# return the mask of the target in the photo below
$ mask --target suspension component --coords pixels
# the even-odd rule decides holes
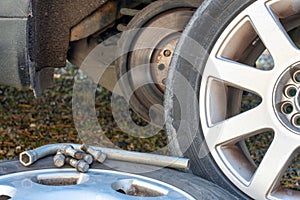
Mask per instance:
[[[120,13],[123,15],[130,16],[134,16],[139,13],[140,10],[127,8],[121,8]]]

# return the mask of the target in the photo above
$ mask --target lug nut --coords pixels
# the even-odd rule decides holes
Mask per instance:
[[[69,145],[65,145],[61,147],[60,150],[61,153],[67,156],[69,156],[78,160],[82,159],[83,155],[82,155],[83,153],[79,151],[77,151],[72,147],[74,146]]]
[[[297,94],[297,90],[296,86],[292,85],[289,85],[285,87],[284,92],[284,93],[287,98],[291,98],[295,96]]]
[[[300,70],[297,70],[293,75],[293,79],[296,83],[300,83]]]
[[[84,173],[88,171],[89,167],[89,164],[86,162],[82,160],[77,160],[73,158],[68,158],[70,157],[66,158],[66,163],[67,163],[73,167],[79,172],[80,172]]]
[[[300,126],[300,114],[298,114],[300,113],[296,114],[292,117],[291,121],[294,126],[299,128]]]
[[[103,163],[106,159],[107,156],[100,150],[96,150],[93,148],[87,145],[83,144],[81,147],[82,150],[89,154],[93,156],[95,160],[96,160],[100,163]]]
[[[294,108],[293,109],[293,105],[289,102],[285,102],[281,104],[281,112],[284,114],[291,114],[292,113]]]
[[[54,165],[59,168],[63,167],[64,166],[66,157],[60,152],[56,152],[58,153],[54,156],[53,161],[54,161]]]
[[[89,165],[92,164],[94,159],[92,158],[94,157],[89,154],[87,154],[83,153],[82,156],[82,160],[83,160],[89,164]]]

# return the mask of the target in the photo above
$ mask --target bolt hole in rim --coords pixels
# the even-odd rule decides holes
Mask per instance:
[[[292,103],[288,102],[284,102],[283,104],[282,102],[281,108],[281,112],[284,114],[291,114],[292,113],[294,108],[293,107]]]
[[[137,197],[148,197],[154,200],[157,199],[187,199],[194,200],[194,198],[180,189],[157,180],[138,175],[108,170],[91,169],[88,173],[84,174],[74,171],[74,169],[48,169],[44,170],[37,170],[6,175],[0,177],[0,199],[3,200],[12,198],[18,200],[39,200],[37,199],[50,200],[55,199],[62,200],[67,197],[74,200],[85,199],[111,199],[115,200],[132,199],[137,199]]]
[[[294,81],[298,83],[300,83],[300,70],[298,70],[294,73],[293,77]]]
[[[89,180],[89,176],[85,174],[81,173],[75,174],[57,173],[51,174],[42,174],[32,178],[32,181],[38,184],[44,185],[47,186],[66,186],[82,184],[88,181]]]
[[[285,89],[285,91],[284,91],[287,98],[292,98],[292,97],[296,96],[297,92],[297,87],[293,85],[288,85]]]
[[[5,200],[12,199],[13,195],[14,197],[16,193],[16,189],[12,187],[8,186],[1,186],[0,184],[0,200]]]
[[[292,122],[294,126],[300,128],[300,114],[295,114],[292,118]]]
[[[279,181],[293,158],[299,151],[300,140],[299,135],[298,116],[299,105],[297,105],[299,97],[299,81],[300,75],[298,65],[300,55],[299,50],[286,33],[300,26],[299,21],[295,22],[295,16],[299,18],[298,13],[290,8],[295,6],[295,1],[288,0],[282,1],[256,1],[243,11],[230,23],[216,42],[212,49],[202,75],[199,99],[200,118],[204,136],[212,156],[224,174],[241,190],[253,199],[300,199],[300,191],[283,187]],[[249,150],[245,145],[245,139],[265,132],[274,132],[274,137],[259,165],[253,163]],[[237,105],[242,101],[240,94],[244,91],[257,95],[262,99],[260,104],[242,113]],[[262,69],[255,65],[259,57],[267,49],[275,62],[273,67]],[[240,92],[233,95],[232,88]]]
[[[0,200],[8,200],[12,198],[12,197],[5,195],[1,195],[0,198]]]
[[[164,196],[168,194],[168,191],[160,188],[159,187],[153,188],[154,187],[148,184],[148,183],[132,179],[127,179],[129,180],[123,180],[115,182],[112,184],[112,188],[116,191],[121,193],[124,194],[132,196],[149,197],[159,197]]]
[[[300,96],[300,83],[297,81],[298,73],[300,78],[300,72],[297,68],[299,67],[299,63],[296,63],[288,68],[279,78],[276,84],[274,92],[274,104],[279,106],[275,106],[275,112],[277,116],[283,125],[297,134],[300,132],[299,125],[297,125],[297,117],[300,112],[300,106],[299,102]],[[283,91],[283,93],[280,92]]]

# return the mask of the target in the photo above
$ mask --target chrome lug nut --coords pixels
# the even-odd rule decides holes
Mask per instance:
[[[94,160],[92,155],[83,153],[82,155],[82,159],[89,164],[89,165],[93,163]]]
[[[93,156],[95,160],[96,160],[100,163],[104,163],[104,160],[105,162],[107,156],[100,150],[97,150],[88,145],[83,144],[81,147],[82,150],[89,154]]]
[[[54,165],[59,168],[63,167],[64,166],[66,157],[60,152],[56,152],[58,153],[54,156],[53,161],[54,161]]]
[[[83,153],[74,149],[74,147],[70,145],[65,145],[61,147],[60,150],[64,155],[69,156],[78,160],[82,159],[83,155],[82,155]]]
[[[66,158],[66,162],[73,167],[79,172],[80,172],[84,173],[88,171],[89,167],[89,164],[83,160],[77,160],[73,158]]]

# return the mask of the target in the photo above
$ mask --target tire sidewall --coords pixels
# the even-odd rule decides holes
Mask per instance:
[[[191,159],[191,168],[194,174],[204,177],[217,184],[243,199],[249,199],[249,197],[243,193],[228,180],[220,169],[207,149],[203,135],[200,121],[198,100],[202,73],[206,64],[209,54],[215,43],[223,31],[232,20],[242,11],[251,4],[255,0],[205,0],[195,14],[187,26],[176,48],[175,56],[173,57],[167,80],[167,90],[165,94],[165,102],[164,102],[166,121],[166,127],[169,141],[171,145],[170,150],[173,154],[179,156],[183,155]],[[186,45],[190,40],[186,38],[191,38],[197,42],[201,47],[200,52],[190,52],[190,47]],[[189,91],[181,89],[180,76],[185,78],[193,89],[195,94],[188,93]],[[184,103],[179,104],[175,97],[178,93],[181,96],[190,97],[196,94],[197,102],[191,98],[186,98]],[[193,55],[189,55],[189,58],[193,58],[191,63],[181,56],[181,52],[188,52]],[[183,119],[188,125],[182,124]]]

